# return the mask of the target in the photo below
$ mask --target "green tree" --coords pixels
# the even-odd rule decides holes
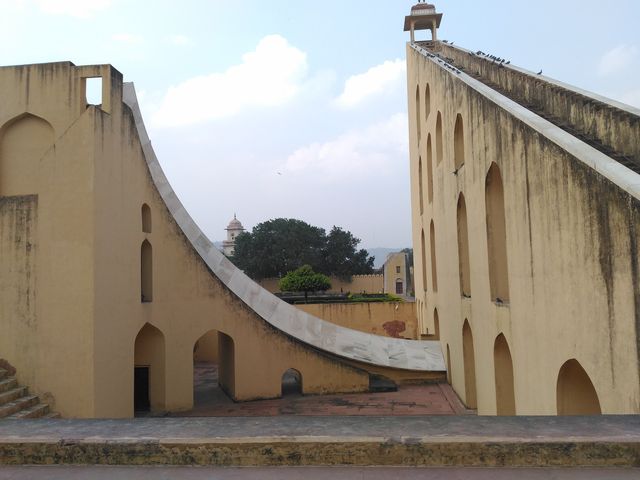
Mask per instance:
[[[334,275],[348,281],[352,275],[368,274],[373,272],[374,268],[374,257],[370,257],[367,251],[363,249],[357,250],[360,239],[356,238],[349,232],[344,230],[339,227],[334,226],[327,236],[323,256],[323,263],[319,270],[328,275]]]
[[[260,279],[273,277],[280,278],[288,272],[307,264],[317,268],[320,262],[326,235],[324,230],[310,225],[300,220],[279,218],[260,223],[254,227],[251,233],[244,232],[237,236],[232,261],[250,277],[256,279]]]
[[[304,292],[305,296],[305,304],[307,301],[309,292],[325,291],[331,288],[330,278],[322,274],[314,272],[310,265],[305,265],[293,271],[289,272],[280,280],[279,285],[280,290],[284,292]]]
[[[328,236],[324,229],[312,226],[300,220],[279,218],[258,224],[251,232],[244,232],[236,237],[234,256],[231,260],[250,277],[257,280],[273,277],[280,278],[287,273],[307,264],[315,271],[328,275],[334,275],[347,279],[353,274],[363,274],[372,273],[374,258],[369,256],[366,250],[356,250],[360,241],[349,232],[334,226]]]

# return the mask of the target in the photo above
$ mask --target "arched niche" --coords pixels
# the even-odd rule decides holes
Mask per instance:
[[[424,211],[424,204],[423,181],[423,168],[422,159],[423,158],[419,157],[418,170],[418,175],[419,197],[419,207],[420,215],[423,215]]]
[[[597,415],[601,414],[601,408],[599,399],[594,386],[589,376],[579,362],[575,359],[571,359],[564,363],[560,369],[558,375],[556,388],[557,402],[557,411],[558,415]]]
[[[142,229],[143,233],[152,233],[152,226],[151,209],[146,203],[141,206],[141,215]]]
[[[438,111],[436,121],[436,161],[438,166],[442,161],[444,152],[443,151],[444,146],[443,141],[443,134],[442,117],[441,112]]]
[[[457,206],[457,225],[458,247],[459,272],[460,286],[460,292],[463,297],[471,297],[470,272],[469,241],[466,204],[464,195],[460,193]]]
[[[25,113],[5,123],[0,130],[0,196],[7,196],[24,195],[38,193],[39,185],[39,179],[43,174],[43,164],[41,160],[51,149],[55,140],[54,130],[50,123],[42,118],[32,114]],[[51,180],[43,178],[42,181]]]
[[[417,137],[419,143],[421,139],[421,118],[420,95],[420,87],[418,84],[416,87],[416,98],[415,102],[416,114],[416,121]]]
[[[435,229],[433,219],[430,224],[430,243],[431,265],[431,273],[432,291],[436,293],[438,289],[437,274],[437,258],[436,254],[435,233]]]
[[[433,202],[433,198],[434,194],[433,189],[433,156],[431,135],[430,133],[427,138],[427,192],[429,205]]]
[[[473,409],[477,408],[477,394],[475,368],[475,355],[473,337],[472,331],[469,323],[467,319],[465,319],[462,332],[463,342],[463,358],[465,377],[465,398],[467,407]]]
[[[454,129],[454,170],[457,171],[465,162],[464,134],[464,130],[463,121],[461,114],[457,114],[456,121]]]
[[[426,244],[424,230],[423,228],[421,231],[421,259],[422,275],[423,289],[426,293],[427,289],[427,259]]]
[[[512,357],[508,343],[504,335],[500,333],[497,337],[494,343],[494,359],[495,381],[497,415],[504,416],[515,415],[516,413],[513,366]]]
[[[486,176],[485,189],[486,223],[490,292],[492,301],[500,304],[509,303],[510,298],[508,272],[508,263],[506,229],[504,194],[502,178],[499,167],[493,162]]]
[[[430,86],[427,82],[427,84],[425,88],[425,122],[427,121],[430,115],[431,107],[431,101]]]
[[[153,301],[153,258],[152,245],[148,240],[144,240],[141,245],[140,261],[141,267],[141,303],[149,303]]]

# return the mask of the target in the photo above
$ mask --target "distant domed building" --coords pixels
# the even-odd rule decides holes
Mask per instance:
[[[225,230],[227,231],[227,239],[223,243],[223,253],[227,256],[231,256],[234,254],[235,242],[236,237],[241,233],[245,231],[244,227],[239,220],[238,221],[234,213],[234,217],[229,223]]]

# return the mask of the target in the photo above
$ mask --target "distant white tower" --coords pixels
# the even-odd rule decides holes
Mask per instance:
[[[234,254],[235,242],[236,236],[245,231],[245,230],[240,221],[238,221],[234,213],[234,218],[230,221],[226,229],[227,233],[227,239],[223,243],[223,253],[227,256],[231,256]]]

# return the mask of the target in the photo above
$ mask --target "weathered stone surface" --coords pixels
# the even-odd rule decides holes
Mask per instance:
[[[640,417],[589,418],[581,417],[552,419],[547,417],[489,418],[475,417],[441,418],[429,417],[301,418],[289,417],[250,419],[231,418],[186,420],[170,419],[148,419],[133,421],[29,421],[0,423],[0,463],[7,465],[38,464],[165,465],[272,466],[281,465],[331,465],[510,466],[531,467],[545,466],[640,467]]]

